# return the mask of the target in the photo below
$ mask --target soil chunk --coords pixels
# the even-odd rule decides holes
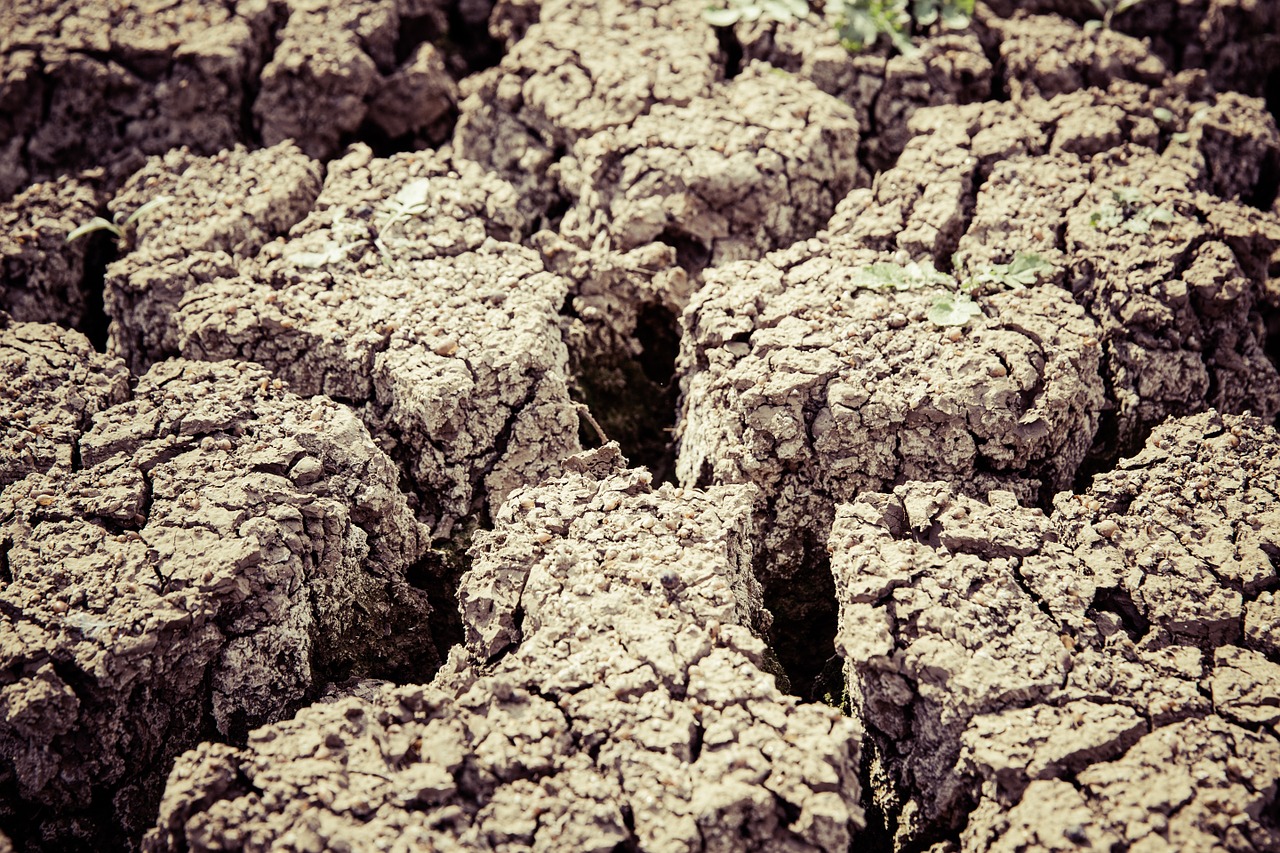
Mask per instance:
[[[26,826],[27,842],[53,849],[73,843],[117,847],[152,820],[161,782],[174,755],[206,738],[242,739],[249,728],[290,714],[325,681],[353,673],[405,675],[428,672],[437,658],[424,624],[429,612],[424,594],[405,583],[405,570],[424,550],[427,538],[397,487],[398,472],[349,410],[321,398],[298,398],[258,366],[171,361],[158,364],[141,380],[131,399],[96,414],[93,427],[79,437],[77,464],[28,475],[0,492],[0,541],[4,556],[0,630],[0,751],[13,761],[0,778],[0,811],[9,827]],[[99,373],[87,386],[115,388],[120,363],[99,356],[77,372]],[[38,825],[12,823],[15,815],[37,806],[50,810]],[[80,392],[76,370],[63,370],[63,399]],[[28,393],[32,404],[51,395],[39,384]]]
[[[0,404],[0,490],[31,473],[46,474],[56,468],[68,473],[74,469],[79,453],[78,441],[92,426],[93,417],[106,408],[125,401],[129,395],[129,375],[124,365],[117,359],[97,353],[83,335],[53,325],[15,322],[0,312]]]
[[[992,491],[985,501],[962,496],[949,484],[914,483],[840,507],[831,538],[832,565],[841,606],[839,646],[845,658],[851,703],[872,734],[881,796],[899,841],[937,839],[963,825],[962,849],[1011,849],[1019,844],[1148,843],[1176,849],[1242,843],[1266,850],[1280,841],[1273,813],[1280,743],[1273,726],[1280,701],[1280,666],[1260,652],[1239,647],[1250,607],[1279,580],[1271,556],[1277,548],[1275,430],[1256,419],[1210,412],[1159,426],[1140,454],[1097,478],[1087,492],[1057,496],[1052,516],[1017,505],[1010,493]]]
[[[715,86],[711,93],[680,105],[658,104],[626,126],[605,129],[577,143],[560,168],[562,186],[574,205],[562,222],[561,233],[583,246],[593,246],[607,234],[607,248],[624,252],[654,241],[672,243],[691,270],[757,256],[813,234],[830,216],[840,198],[859,181],[858,128],[850,109],[808,84],[756,62],[731,81]]]
[[[614,445],[569,460],[570,476],[515,492],[499,513],[495,531],[479,535],[461,599],[469,640],[430,686],[401,687],[313,706],[290,721],[256,731],[243,750],[208,744],[182,758],[169,782],[158,828],[148,836],[148,850],[207,850],[253,838],[298,838],[317,850],[427,841],[446,850],[500,844],[524,847],[785,850],[843,850],[863,821],[856,803],[858,727],[833,710],[784,697],[763,669],[765,647],[749,628],[765,617],[751,570],[749,489],[729,486],[705,493],[651,485],[647,472],[624,469]]]
[[[497,507],[515,485],[539,480],[577,449],[577,414],[568,398],[567,353],[559,328],[559,313],[570,283],[546,270],[537,253],[514,244],[525,224],[510,204],[514,197],[510,185],[465,160],[454,163],[436,154],[399,155],[388,160],[373,158],[367,147],[358,146],[332,166],[314,212],[293,230],[288,241],[273,243],[232,275],[192,289],[185,295],[176,322],[182,354],[200,359],[247,358],[267,366],[303,393],[325,393],[361,407],[362,415],[418,487],[422,513],[438,537],[449,536],[457,521]]]
[[[92,219],[98,207],[100,190],[90,181],[65,176],[54,181],[32,185],[7,202],[0,204],[0,304],[16,321],[77,326],[84,320],[86,296],[83,286],[87,240],[82,239],[68,243],[66,238],[74,229]]]

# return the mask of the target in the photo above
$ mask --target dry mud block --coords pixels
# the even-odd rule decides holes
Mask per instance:
[[[900,840],[921,844],[950,836],[965,850],[1072,849],[1278,849],[1277,794],[1280,772],[1280,665],[1273,628],[1280,538],[1280,436],[1258,419],[1209,413],[1168,422],[1154,431],[1142,452],[1095,479],[1088,492],[1058,495],[1052,516],[1019,505],[1012,493],[993,491],[985,500],[966,497],[944,483],[911,483],[886,494],[865,494],[840,509],[829,541],[840,611],[839,649],[845,658],[850,704],[871,733],[873,795]]]
[[[881,45],[853,53],[841,44],[838,30],[832,21],[812,12],[808,17],[783,23],[763,17],[751,22],[740,21],[731,29],[745,61],[760,60],[808,81],[851,106],[863,135],[861,157],[876,169],[889,167],[910,137],[907,120],[921,107],[982,101],[990,98],[993,69],[977,37],[969,33],[955,33],[916,40],[918,50],[908,55],[888,55],[893,51],[882,41]]]
[[[1093,88],[1044,99],[1031,96],[1018,103],[999,102],[921,109],[907,123],[912,135],[893,168],[879,174],[870,188],[854,190],[841,201],[826,230],[829,238],[882,250],[904,250],[916,260],[929,259],[942,268],[959,247],[962,270],[1007,261],[1018,251],[1038,253],[1057,264],[1063,263],[1065,219],[1095,175],[1108,168],[1090,161],[1101,154],[1103,165],[1117,159],[1134,162],[1132,182],[1152,171],[1166,172],[1170,197],[1181,190],[1184,203],[1213,204],[1197,195],[1211,192],[1226,201],[1267,208],[1276,191],[1271,178],[1280,162],[1280,134],[1262,99],[1212,94],[1194,74],[1183,74],[1156,88],[1120,81],[1105,92]],[[1224,205],[1223,210],[1240,210],[1240,205]],[[1128,153],[1109,154],[1120,147]]]
[[[54,322],[70,326],[78,325],[85,317],[85,296],[82,288],[86,240],[67,242],[67,234],[94,216],[98,203],[98,192],[90,182],[64,176],[55,181],[33,185],[0,206],[0,308],[22,322]]]
[[[158,828],[147,837],[147,850],[265,849],[287,842],[302,850],[415,849],[422,844],[440,850],[844,850],[863,819],[857,804],[858,727],[832,709],[783,696],[763,669],[765,648],[747,627],[763,618],[751,565],[749,490],[732,486],[703,492],[652,487],[647,472],[622,469],[614,446],[569,460],[569,477],[517,491],[500,511],[494,531],[478,535],[462,598],[470,655],[459,650],[431,686],[399,687],[313,706],[292,720],[256,730],[243,750],[208,744],[181,758],[169,780]]]
[[[0,11],[0,164],[0,197],[7,197],[25,184],[73,169],[108,165],[116,181],[140,164],[142,157],[188,143],[208,153],[231,145],[240,139],[245,92],[258,75],[273,21],[273,4],[252,0],[214,4],[193,0],[182,0],[157,6],[140,3],[69,3],[58,0],[14,0]]]
[[[315,164],[287,143],[259,153],[225,152],[216,157],[157,159],[133,180],[116,204],[132,205],[145,187],[174,196],[139,225],[138,248],[108,270],[108,306],[118,320],[111,343],[132,362],[143,363],[173,351],[198,360],[245,359],[265,365],[301,394],[327,394],[361,408],[366,421],[419,487],[436,535],[447,536],[455,523],[487,503],[494,508],[514,485],[541,477],[577,448],[577,417],[567,393],[567,354],[558,324],[570,282],[547,271],[536,252],[516,246],[528,226],[516,211],[513,187],[473,163],[428,152],[378,159],[363,145],[331,164],[321,190]],[[205,218],[210,194],[231,200],[225,215]],[[266,242],[290,226],[289,238]],[[261,214],[245,212],[244,204],[257,204]]]
[[[392,139],[441,141],[459,95],[442,53],[420,35],[443,41],[450,34],[443,4],[379,0],[243,0],[214,4],[196,0],[182,0],[158,5],[132,0],[113,4],[64,2],[60,0],[15,0],[0,11],[0,196],[6,198],[30,182],[49,179],[67,170],[106,166],[108,184],[115,186],[147,156],[185,145],[207,155],[240,142],[273,145],[291,137],[312,157],[334,156],[343,138],[366,127]]]
[[[421,132],[439,142],[446,128],[436,126],[451,112],[459,97],[456,84],[447,71],[443,54],[427,41],[414,45],[408,33],[419,28],[446,37],[448,25],[443,3],[384,0],[287,0],[287,20],[275,36],[274,51],[262,71],[259,92],[252,109],[255,126],[266,146],[292,139],[310,156],[327,159],[339,151],[342,140],[368,123],[389,137],[400,138]],[[411,48],[406,58],[397,54],[407,46]]]
[[[998,293],[979,299],[980,313],[964,328],[940,328],[925,318],[934,296],[925,280],[919,289],[877,291],[858,285],[869,266],[893,261],[891,256],[814,240],[756,263],[742,262],[711,271],[681,320],[685,332],[679,362],[683,398],[678,430],[677,475],[685,486],[752,482],[762,489],[758,510],[762,581],[779,623],[806,624],[810,607],[829,608],[829,592],[822,587],[825,541],[836,503],[907,480],[945,479],[980,494],[992,488],[1010,488],[1026,501],[1041,500],[1070,485],[1093,437],[1103,400],[1096,326],[1062,289],[1047,285]]]
[[[70,473],[78,461],[80,437],[91,428],[93,415],[129,398],[129,373],[119,360],[97,353],[83,335],[52,325],[15,322],[0,312],[0,449],[0,490],[31,473],[46,474],[56,468]]]
[[[348,409],[321,398],[296,397],[258,366],[170,361],[158,365],[142,378],[131,400],[99,412],[78,443],[76,464],[26,476],[0,491],[0,652],[0,821],[38,848],[65,849],[71,844],[116,846],[153,820],[161,782],[173,755],[209,737],[242,738],[249,728],[291,713],[326,681],[358,673],[423,677],[438,661],[427,630],[425,595],[405,583],[405,570],[426,547],[426,536],[397,487],[399,473]],[[115,388],[123,366],[79,354],[77,363],[64,366],[76,349],[63,343],[61,360],[46,354],[40,382],[24,393],[33,405],[61,396],[69,416],[92,407],[85,389]],[[51,332],[44,341],[20,344],[35,356],[55,350],[60,338]],[[27,822],[33,809],[43,809],[41,822]],[[5,332],[8,341],[30,327]]]
[[[1128,80],[1152,86],[1159,85],[1169,73],[1166,65],[1143,41],[1110,28],[1084,28],[1074,21],[1055,15],[1034,15],[1016,14],[1010,19],[982,16],[999,40],[1001,83],[1014,101],[1033,96],[1047,98],[1090,88],[1106,89],[1113,81]]]
[[[544,212],[555,196],[555,163],[578,141],[610,127],[626,127],[660,103],[679,107],[709,93],[718,75],[718,47],[713,28],[701,19],[704,4],[696,0],[651,3],[644,0],[606,0],[591,2],[544,3],[539,19],[495,66],[464,81],[461,111],[453,143],[461,154],[496,171],[519,188],[521,211],[532,214]]]
[[[482,508],[495,509],[513,486],[540,479],[577,449],[577,414],[568,397],[567,352],[558,324],[570,282],[546,270],[537,252],[515,245],[524,221],[513,213],[511,186],[464,160],[455,164],[430,153],[376,159],[361,145],[333,165],[313,213],[293,230],[288,241],[273,243],[239,268],[238,275],[201,284],[186,293],[176,318],[181,353],[199,359],[242,358],[264,364],[301,393],[324,393],[362,407],[362,415],[419,486],[424,511],[439,536],[448,536],[455,522]]]
[[[1250,411],[1269,421],[1280,409],[1280,375],[1267,355],[1265,313],[1275,310],[1277,297],[1272,257],[1280,245],[1280,217],[1204,193],[1194,152],[1158,154],[1137,146],[1122,146],[1084,159],[1068,152],[1014,158],[997,164],[979,193],[973,218],[956,254],[957,267],[971,271],[1019,252],[1039,254],[1065,267],[1064,284],[1099,323],[1112,409],[1107,439],[1115,453],[1133,449],[1145,431],[1168,416],[1188,414],[1209,406],[1235,413]]]
[[[135,373],[143,373],[152,363],[178,353],[177,328],[173,317],[184,294],[198,285],[221,276],[234,275],[237,263],[257,253],[266,243],[285,233],[311,211],[322,184],[322,169],[290,142],[253,152],[237,147],[210,157],[198,157],[186,149],[175,149],[152,159],[129,180],[108,207],[122,221],[147,204],[167,198],[137,219],[129,234],[131,251],[107,268],[104,305],[111,319],[110,350],[124,358]]]
[[[1124,33],[1144,42],[1149,50],[1170,67],[1202,69],[1211,85],[1218,91],[1237,91],[1258,97],[1263,94],[1270,74],[1280,66],[1280,56],[1276,52],[1276,33],[1280,31],[1280,7],[1267,2],[1241,3],[1231,0],[1144,0],[1113,16],[1111,31],[1100,28],[1090,32],[1100,45],[1116,48],[1115,36]],[[1028,35],[1035,35],[1035,24],[1044,20],[1027,16],[1043,12],[1087,22],[1100,16],[1090,0],[992,0],[986,5],[1001,17],[1014,19],[1011,23]],[[1061,53],[1051,47],[1041,68],[1052,75]],[[1048,35],[1064,25],[1051,18],[1052,23],[1042,24],[1045,35],[1040,37],[1048,48]],[[1128,52],[1121,48],[1121,58]]]
[[[603,130],[578,142],[560,166],[561,185],[574,205],[565,216],[560,230],[581,245],[603,245],[624,252],[655,240],[672,244],[693,269],[756,256],[814,234],[859,179],[858,127],[851,109],[808,83],[755,62],[741,75],[682,105],[658,104],[628,124]]]

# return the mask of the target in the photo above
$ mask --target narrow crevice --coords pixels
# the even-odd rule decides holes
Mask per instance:
[[[859,773],[859,782],[861,790],[861,805],[864,811],[866,827],[856,837],[856,850],[868,853],[895,853],[894,834],[891,824],[898,822],[889,812],[896,809],[896,792],[891,792],[892,786],[883,765],[883,758],[873,735],[867,734],[862,740]]]
[[[675,451],[673,437],[678,408],[679,386],[675,373],[675,365],[680,343],[679,320],[670,308],[658,303],[646,303],[638,309],[634,336],[640,351],[633,357],[621,352],[581,354],[574,358],[575,387],[571,391],[575,401],[585,405],[589,417],[580,418],[580,438],[586,446],[599,445],[604,439],[616,441],[631,465],[649,468],[656,483],[675,483]],[[569,318],[576,315],[568,301],[561,313]],[[598,435],[594,428],[598,425],[603,435]]]
[[[459,79],[495,66],[500,62],[504,54],[504,45],[500,40],[493,38],[489,31],[488,22],[494,4],[485,0],[472,1],[449,3],[447,8],[449,35],[435,42],[449,59],[450,71]]]
[[[805,548],[808,558],[799,570],[785,578],[773,578],[764,583],[764,604],[773,616],[768,639],[789,684],[778,686],[805,702],[822,702],[822,673],[827,661],[836,655],[835,638],[838,627],[838,613],[834,581],[828,559],[816,555],[823,552],[810,542],[813,547]]]
[[[117,257],[116,244],[106,233],[88,235],[81,284],[81,290],[84,300],[82,317],[76,329],[88,338],[95,350],[101,353],[106,353],[110,319],[104,310],[106,266]]]
[[[448,654],[448,650],[463,643],[465,635],[459,607],[458,591],[461,578],[470,568],[468,550],[474,530],[467,530],[458,534],[450,541],[436,544],[420,559],[406,570],[406,580],[413,587],[424,592],[431,610],[428,627],[436,650],[442,657]]]
[[[715,33],[723,60],[723,74],[725,80],[730,80],[738,76],[741,72],[743,64],[744,54],[743,46],[737,38],[732,26],[728,27],[715,27]]]
[[[262,72],[273,59],[281,41],[280,34],[289,19],[288,6],[283,3],[271,3],[271,16],[260,51],[259,61],[251,68],[245,78],[241,98],[239,122],[241,140],[251,147],[256,147],[262,145],[261,137],[257,129],[254,114],[254,108],[262,87]]]
[[[1123,629],[1132,641],[1137,643],[1150,631],[1151,623],[1140,611],[1127,590],[1119,587],[1099,588],[1095,593],[1092,603],[1086,612],[1087,617],[1096,622],[1101,613],[1106,612],[1119,617]]]

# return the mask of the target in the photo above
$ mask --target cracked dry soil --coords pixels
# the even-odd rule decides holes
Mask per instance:
[[[1099,27],[1086,0],[987,0],[964,31],[924,31],[913,53],[842,48],[825,9],[786,24],[764,19],[713,29],[699,0],[9,0],[0,11],[0,851],[642,850],[647,851],[1280,851],[1280,18],[1278,2],[1145,0]],[[978,281],[975,313],[960,327],[932,323],[936,286],[868,288],[868,271],[912,269],[944,282]],[[994,271],[1028,254],[1045,262],[1029,280],[1001,289]],[[127,225],[69,243],[66,234],[97,214]]]

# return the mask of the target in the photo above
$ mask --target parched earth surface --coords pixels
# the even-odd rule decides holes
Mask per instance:
[[[0,9],[0,851],[642,850],[647,851],[1280,850],[1280,3],[1225,0],[1144,0],[1101,19],[1089,0],[987,0],[963,28],[919,27],[912,48],[842,46],[836,1],[787,21],[747,14],[729,27],[707,23],[704,0],[11,0]]]

